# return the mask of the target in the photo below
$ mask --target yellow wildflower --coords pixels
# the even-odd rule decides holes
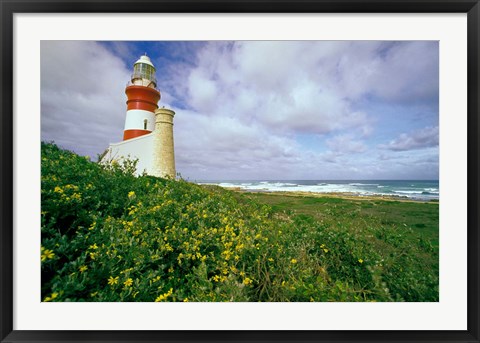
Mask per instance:
[[[88,268],[88,267],[84,265],[80,267],[79,270],[81,273],[85,272]]]
[[[110,285],[114,285],[118,283],[119,276],[118,278],[118,276],[114,278],[115,277],[110,276],[108,280],[108,284]]]
[[[159,281],[161,278],[162,277],[158,276],[156,277],[151,280],[150,281],[150,285],[155,282]]]
[[[131,199],[135,196],[135,192],[134,191],[130,191],[128,194],[128,198]]]
[[[232,254],[231,251],[227,250],[226,250],[222,252],[222,256],[223,255],[225,256],[225,260],[229,260]]]
[[[248,285],[252,283],[253,281],[251,279],[247,277],[247,279],[246,277],[243,281],[243,284]]]
[[[53,259],[55,255],[52,250],[46,249],[42,247],[41,249],[42,251],[41,257],[41,261],[44,261],[48,259]]]
[[[52,293],[50,297],[46,297],[44,300],[44,302],[48,302],[53,300],[58,297],[58,293],[57,292],[53,292],[55,293]]]
[[[358,260],[359,263],[363,263],[364,262],[363,259],[358,259]]]
[[[124,286],[127,287],[131,286],[133,283],[133,282],[132,278],[128,278],[124,283]]]
[[[293,264],[296,264],[297,262],[297,260],[295,259],[291,259],[291,261],[289,261]]]
[[[163,294],[163,295],[158,296],[155,301],[155,302],[159,302],[164,300],[170,296],[171,296],[173,292],[173,288],[171,288],[168,292]]]

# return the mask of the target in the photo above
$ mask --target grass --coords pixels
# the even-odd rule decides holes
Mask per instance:
[[[372,198],[354,200],[335,196],[321,196],[291,195],[279,193],[271,193],[255,192],[248,195],[250,199],[269,205],[275,211],[308,215],[318,221],[327,223],[334,227],[344,224],[337,218],[348,216],[350,225],[357,227],[363,227],[373,224],[394,227],[405,227],[410,228],[406,232],[412,234],[412,238],[416,237],[425,239],[438,248],[439,240],[439,207],[438,202],[430,202],[383,200]]]
[[[436,293],[438,292],[439,244],[439,207],[438,202],[430,202],[383,200],[372,198],[362,198],[322,195],[299,195],[284,193],[275,193],[253,192],[237,196],[240,201],[256,201],[271,206],[273,212],[278,215],[282,214],[291,218],[300,218],[311,225],[318,225],[323,228],[323,233],[344,236],[340,241],[346,245],[345,237],[355,236],[355,246],[361,245],[365,247],[372,248],[372,252],[382,261],[383,273],[387,273],[384,268],[388,266],[393,271],[392,278],[398,280],[389,282],[389,287],[396,291],[408,289],[404,286],[399,286],[402,282],[401,278],[410,273],[417,273],[418,278],[425,280],[426,275],[431,278]],[[330,269],[330,273],[341,276],[335,271]],[[416,292],[409,289],[408,294],[412,295]],[[437,299],[438,295],[428,300]],[[339,269],[343,267],[336,265]],[[419,299],[414,295],[415,300]]]
[[[42,143],[42,229],[40,253],[42,273],[41,301],[138,301],[142,302],[165,301],[269,301],[438,301],[438,203],[416,203],[385,201],[378,199],[363,200],[328,197],[273,195],[261,193],[241,193],[213,186],[201,186],[187,182],[133,175],[135,164],[130,161],[100,165],[50,143]]]

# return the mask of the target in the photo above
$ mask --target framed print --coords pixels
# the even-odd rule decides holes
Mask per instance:
[[[1,336],[2,342],[36,341],[177,341],[426,341],[479,342],[478,165],[479,1],[418,1],[208,2],[169,2],[160,0],[148,2],[33,2],[2,1],[1,55],[2,81],[1,170]]]

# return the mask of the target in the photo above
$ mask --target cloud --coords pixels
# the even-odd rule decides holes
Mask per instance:
[[[327,146],[333,151],[342,154],[349,153],[360,153],[365,151],[367,147],[362,141],[355,140],[353,136],[348,134],[341,134],[343,135],[338,135],[326,141]]]
[[[178,109],[175,119],[175,144],[177,168],[185,176],[196,175],[197,178],[211,179],[220,178],[252,178],[261,177],[265,178],[280,177],[286,173],[291,173],[298,161],[299,146],[292,138],[272,135],[259,125],[246,125],[235,118],[224,117],[214,118],[191,111]]]
[[[120,42],[100,43],[84,41],[46,41],[41,44],[42,102],[42,139],[55,141],[64,147],[91,156],[101,152],[111,143],[121,141],[126,110],[124,88],[131,75],[131,64],[146,51],[157,68],[158,86],[162,95],[159,105],[172,108],[175,112],[174,127],[177,170],[185,177],[197,179],[301,179],[368,178],[413,175],[425,175],[423,171],[407,166],[416,162],[404,156],[402,152],[438,146],[438,118],[435,114],[438,103],[438,42],[432,42],[322,41],[148,42]],[[417,158],[428,165],[428,171],[434,175],[438,150]],[[434,115],[423,117],[421,121],[410,121],[420,109]],[[371,109],[379,104],[388,110],[384,115]]]
[[[124,89],[131,73],[125,69],[122,60],[97,43],[81,41],[41,41],[41,109],[42,113],[41,122],[42,140],[49,141],[53,140],[62,147],[84,154],[90,155],[101,152],[108,147],[109,143],[121,140],[126,110]]]
[[[383,101],[394,102],[405,104],[412,104],[438,101],[439,73],[439,57],[438,42],[430,41],[421,41],[419,42],[357,42],[349,43],[340,56],[337,69],[338,81],[338,87],[344,90],[344,93],[352,99],[367,95],[372,95]]]
[[[189,75],[188,82],[188,86],[190,91],[191,97],[189,104],[195,108],[200,109],[209,113],[216,109],[217,101],[217,83],[204,77],[201,72],[197,70],[193,72]]]
[[[336,130],[352,127],[360,128],[368,126],[368,119],[365,113],[353,109],[348,99],[330,87],[328,80],[322,79],[321,64],[314,56],[325,56],[321,43],[303,42],[260,42],[243,41],[234,43],[218,42],[207,44],[198,54],[197,65],[188,71],[186,95],[182,99],[190,109],[209,115],[235,117],[244,122],[255,121],[274,130],[285,132],[306,132],[323,134]],[[185,84],[177,86],[184,88]]]
[[[427,148],[438,146],[439,142],[439,130],[438,126],[434,127],[428,127],[418,130],[413,131],[407,134],[405,133],[399,134],[401,135],[387,144],[380,147],[386,149],[396,151],[402,151]]]

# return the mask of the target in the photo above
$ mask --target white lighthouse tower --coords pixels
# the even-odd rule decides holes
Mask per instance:
[[[155,128],[155,111],[158,107],[157,103],[160,99],[160,93],[156,88],[157,82],[155,76],[155,68],[149,57],[145,54],[138,59],[135,63],[133,73],[130,81],[127,85],[125,92],[127,96],[127,111],[124,131],[123,140],[127,140],[147,134],[151,133]]]

